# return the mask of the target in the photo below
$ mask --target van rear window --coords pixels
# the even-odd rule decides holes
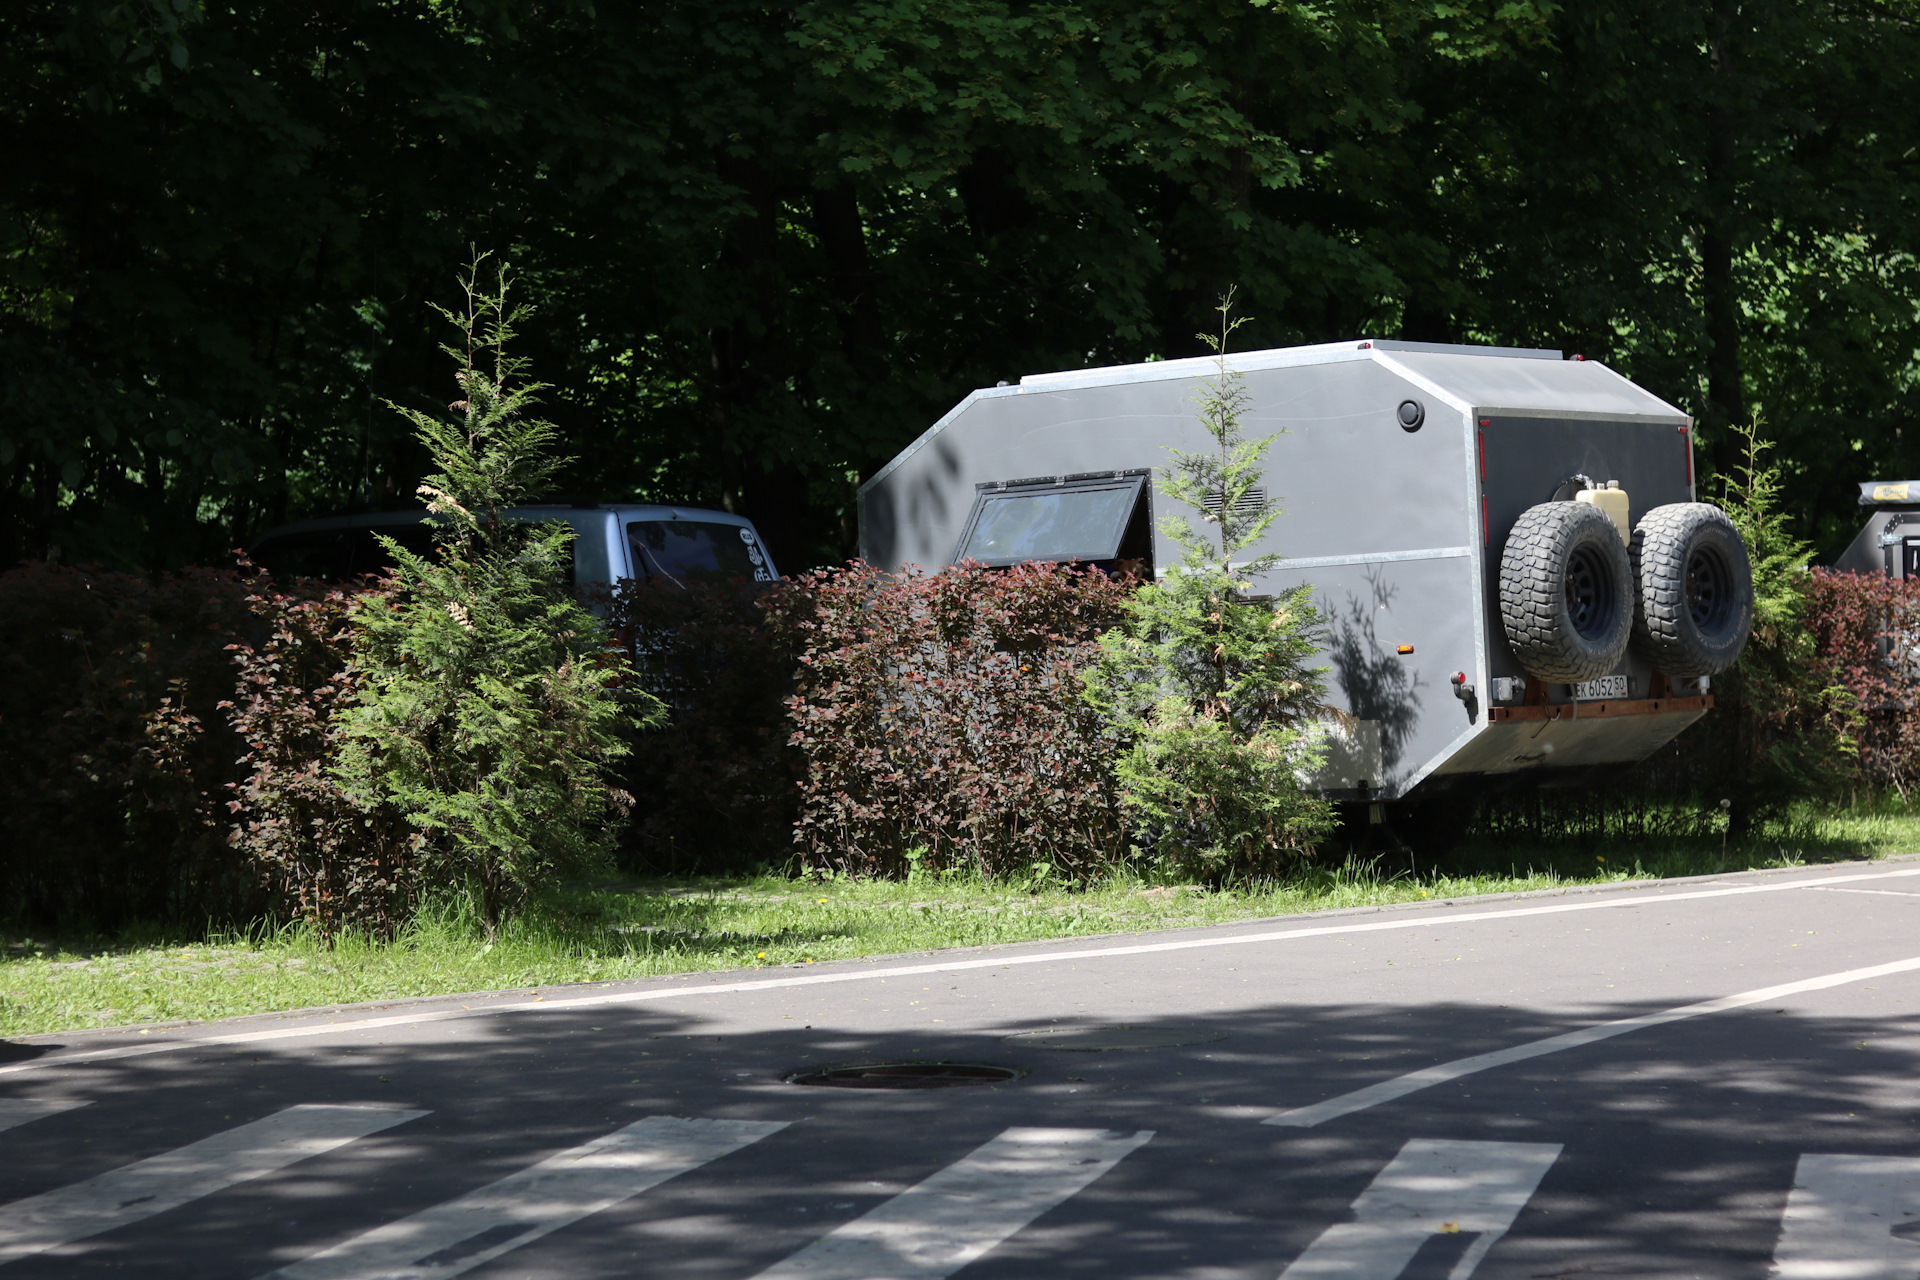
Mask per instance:
[[[666,521],[632,521],[627,527],[636,576],[645,580],[664,579],[670,581],[735,579],[772,581],[774,576],[752,528],[706,521],[670,520]]]

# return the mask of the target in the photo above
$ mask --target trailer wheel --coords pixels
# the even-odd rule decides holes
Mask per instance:
[[[1753,590],[1750,560],[1738,531],[1723,511],[1704,503],[1677,503],[1648,511],[1636,525],[1630,550],[1635,582],[1633,632],[1636,647],[1661,671],[1672,677],[1691,678],[1715,675],[1729,667],[1744,649],[1752,622]]]
[[[1539,679],[1572,683],[1609,674],[1620,662],[1630,637],[1632,617],[1631,565],[1613,520],[1597,506],[1576,502],[1548,502],[1524,511],[1509,533],[1501,564],[1499,603],[1505,634],[1522,668]]]

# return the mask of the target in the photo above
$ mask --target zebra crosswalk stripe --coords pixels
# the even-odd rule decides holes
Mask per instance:
[[[137,1222],[246,1181],[255,1179],[370,1134],[428,1114],[424,1111],[381,1106],[298,1105],[187,1145],[50,1192],[0,1206],[0,1265]]]
[[[1494,1243],[1504,1235],[1562,1149],[1560,1145],[1415,1139],[1408,1142],[1352,1205],[1356,1221],[1329,1226],[1282,1275],[1280,1280],[1396,1280],[1431,1239],[1457,1237],[1457,1258],[1447,1270],[1450,1280],[1467,1280]]]
[[[1920,1262],[1920,1158],[1804,1153],[1799,1159],[1770,1273],[1777,1280],[1913,1280]]]
[[[5,1099],[0,1099],[0,1131],[26,1124],[31,1121],[88,1105],[89,1100]]]
[[[785,1128],[788,1122],[770,1122],[649,1117],[595,1140],[560,1153],[470,1193],[381,1226],[272,1273],[266,1280],[395,1280],[412,1276],[453,1277]]]
[[[1010,1128],[972,1153],[759,1274],[758,1280],[940,1280],[976,1259],[1110,1170],[1115,1164],[1151,1139],[1152,1130],[1126,1134],[1086,1129]]]

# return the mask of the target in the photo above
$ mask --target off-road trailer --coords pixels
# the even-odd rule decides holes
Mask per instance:
[[[1839,570],[1901,579],[1920,578],[1920,481],[1870,481],[1860,483],[1859,504],[1873,511],[1858,535],[1832,566]]]
[[[1286,509],[1257,553],[1285,554],[1264,590],[1309,581],[1330,621],[1330,696],[1358,726],[1335,740],[1319,785],[1339,800],[1389,800],[1444,790],[1466,780],[1531,771],[1544,781],[1587,767],[1640,761],[1712,708],[1709,680],[1737,656],[1750,628],[1752,593],[1747,553],[1726,517],[1695,499],[1689,416],[1600,364],[1547,351],[1371,340],[1237,354],[1228,358],[1251,394],[1247,436],[1286,431],[1268,455],[1266,480]],[[1048,374],[973,392],[860,488],[860,554],[882,568],[1049,560],[1124,563],[1161,577],[1175,570],[1179,553],[1157,520],[1175,509],[1198,526],[1201,513],[1176,505],[1153,483],[1170,447],[1196,452],[1212,445],[1195,418],[1195,395],[1216,364],[1205,358]]]

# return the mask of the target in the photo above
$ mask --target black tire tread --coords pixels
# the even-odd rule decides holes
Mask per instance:
[[[1629,641],[1631,616],[1630,566],[1612,520],[1595,506],[1572,502],[1554,502],[1537,505],[1522,514],[1510,531],[1502,558],[1498,596],[1503,627],[1516,659],[1528,673],[1542,680],[1576,683],[1608,674],[1616,668]],[[1603,646],[1583,645],[1565,620],[1564,577],[1574,541],[1601,528],[1618,555],[1615,566],[1620,596],[1615,635]]]
[[[1633,636],[1635,647],[1658,670],[1672,677],[1689,679],[1719,674],[1739,656],[1751,625],[1752,605],[1751,568],[1740,536],[1725,513],[1707,503],[1674,503],[1649,510],[1636,525],[1630,549],[1634,583]],[[1720,525],[1741,553],[1735,570],[1739,612],[1730,631],[1737,633],[1737,639],[1703,637],[1694,623],[1685,598],[1685,569],[1692,543],[1706,525]]]

